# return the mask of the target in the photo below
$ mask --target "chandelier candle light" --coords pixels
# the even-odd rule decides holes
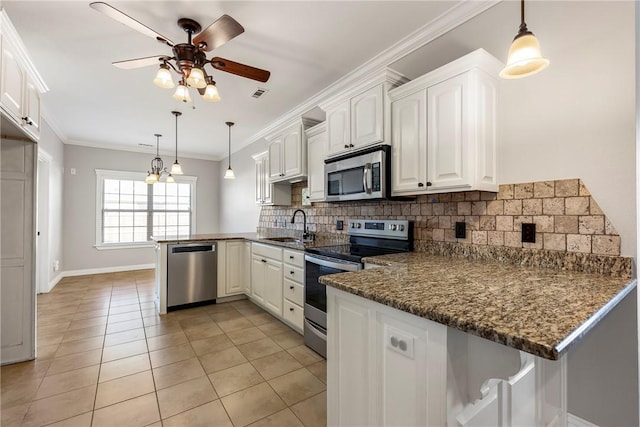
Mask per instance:
[[[525,20],[524,10],[525,10],[524,0],[521,0],[521,22],[519,30],[512,43],[508,53],[507,66],[499,73],[500,77],[507,79],[512,79],[519,78],[531,75],[543,70],[549,65],[550,61],[542,56],[540,48],[540,44],[532,32],[528,30]]]
[[[151,162],[151,170],[149,171],[145,181],[146,184],[154,184],[160,180],[162,173],[166,171],[163,166],[163,162],[159,155],[159,138],[163,135],[159,134],[154,134],[157,140],[156,143],[156,154],[155,158]],[[169,179],[166,180],[169,182]]]
[[[228,168],[225,173],[224,178],[225,179],[235,179],[235,175],[232,169],[230,164],[231,154],[231,127],[235,124],[232,122],[226,122],[224,123],[228,126],[229,132],[229,151]]]

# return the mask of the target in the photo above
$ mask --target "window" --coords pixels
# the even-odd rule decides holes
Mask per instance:
[[[195,232],[195,185],[197,177],[178,177],[175,184],[159,183],[149,185],[144,182],[145,174],[143,173],[96,170],[97,180],[97,214],[96,248],[148,246],[152,237],[187,236]]]

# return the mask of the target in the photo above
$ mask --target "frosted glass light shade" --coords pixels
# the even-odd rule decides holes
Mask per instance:
[[[173,88],[175,86],[169,69],[161,66],[156,75],[153,81],[154,84],[159,87],[169,89]]]
[[[187,82],[190,86],[201,89],[201,88],[205,88],[206,84],[207,84],[205,78],[203,71],[199,68],[192,68],[190,72],[188,77]]]
[[[153,184],[157,182],[158,180],[156,175],[154,174],[149,173],[146,178],[145,181],[146,184]]]
[[[506,66],[499,74],[501,78],[510,79],[520,78],[531,75],[543,70],[549,65],[550,61],[542,56],[539,43],[534,34],[530,33],[515,38],[510,47]]]
[[[204,100],[210,102],[217,102],[221,100],[217,87],[213,84],[209,83],[206,87],[203,97]]]
[[[182,83],[180,83],[177,87],[173,97],[175,100],[187,103],[192,101],[191,100],[187,86]]]
[[[180,164],[177,161],[173,163],[171,170],[171,175],[183,175],[183,172]]]
[[[224,178],[225,179],[235,179],[235,175],[233,171],[230,166],[229,166],[225,173]]]
[[[167,176],[166,183],[175,183],[175,181],[171,173]]]

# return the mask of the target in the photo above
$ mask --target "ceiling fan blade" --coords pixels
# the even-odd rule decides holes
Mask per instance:
[[[210,51],[224,44],[244,32],[244,28],[234,19],[228,15],[225,14],[212,23],[212,24],[193,38],[193,45],[198,46],[202,43],[207,44],[202,49],[205,51]]]
[[[158,65],[164,60],[170,59],[169,57],[162,55],[154,56],[121,61],[111,63],[118,68],[123,69],[135,69],[154,65]]]
[[[143,34],[162,42],[173,46],[173,42],[150,28],[120,11],[107,3],[101,2],[90,2],[90,7],[99,12]]]
[[[219,57],[213,57],[210,62],[215,69],[223,71],[261,82],[267,82],[270,77],[270,72],[268,71],[246,65]]]

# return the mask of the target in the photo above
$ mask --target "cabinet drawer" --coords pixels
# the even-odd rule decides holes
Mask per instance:
[[[283,255],[283,261],[290,264],[300,267],[304,267],[304,253],[300,251],[290,250],[284,250]]]
[[[257,243],[252,243],[252,254],[273,259],[278,261],[282,261],[282,249],[274,246],[261,244]]]
[[[286,320],[301,330],[303,329],[304,315],[302,307],[299,306],[285,299],[284,301],[283,314],[284,319]]]
[[[284,291],[283,289],[284,298],[289,300],[300,306],[303,306],[304,296],[304,286],[301,284],[292,281],[285,278],[284,283]]]
[[[283,277],[303,285],[304,281],[304,271],[302,268],[294,267],[290,265],[284,265]]]

